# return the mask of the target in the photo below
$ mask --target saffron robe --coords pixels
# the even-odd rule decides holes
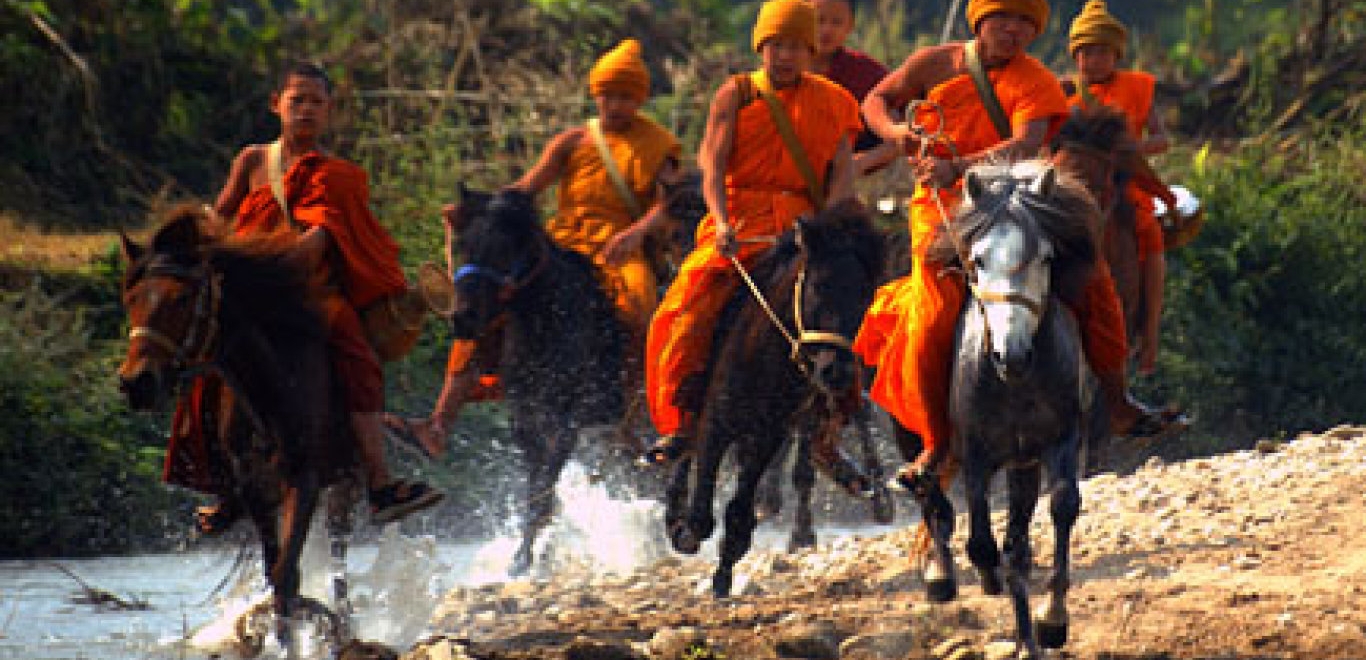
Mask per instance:
[[[911,202],[910,221],[913,261],[911,274],[879,288],[853,347],[866,363],[879,367],[869,395],[904,426],[920,436],[927,450],[941,446],[951,436],[947,405],[956,324],[966,296],[962,282],[954,277],[941,277],[942,266],[925,261],[925,252],[946,219],[941,215],[931,190],[919,186]],[[1066,99],[1057,78],[1035,59],[1023,54],[1004,66],[987,71],[1012,127],[1043,119],[1049,120],[1051,136],[1067,117]],[[1094,369],[1100,371],[1122,369],[1127,350],[1121,306],[1107,267],[1101,263],[1083,291],[1083,301],[1074,311],[1083,330],[1083,346]],[[944,132],[960,154],[973,154],[990,148],[1001,142],[968,74],[962,73],[930,89],[927,99],[944,109]],[[938,190],[946,212],[951,213],[960,199],[961,181],[951,189]],[[938,115],[928,112],[917,120],[931,132],[939,129]]]
[[[356,311],[388,295],[403,291],[407,283],[398,261],[398,246],[370,212],[367,175],[361,168],[345,160],[314,152],[301,156],[283,176],[285,196],[297,227],[284,216],[268,184],[252,190],[239,205],[234,232],[240,234],[301,233],[314,226],[322,226],[330,236],[328,256],[318,266],[331,292],[318,302],[328,329],[328,344],[334,376],[342,385],[348,410],[355,412],[381,412],[383,408],[383,374],[379,359],[367,340]],[[203,379],[199,379],[179,401],[174,415],[164,474],[165,482],[211,493],[221,493],[226,486],[220,475],[214,474],[208,446],[219,431],[203,417],[212,402]]]
[[[675,434],[684,425],[685,417],[699,413],[701,389],[684,380],[695,382],[707,365],[717,317],[734,292],[740,278],[730,260],[715,250],[716,221],[709,213],[698,226],[694,250],[689,253],[655,313],[649,329],[646,350],[646,394],[653,423],[661,434]],[[726,212],[739,244],[737,259],[748,267],[771,245],[762,241],[779,236],[793,226],[798,217],[815,210],[805,182],[783,142],[766,103],[757,98],[739,110],[735,121],[733,147],[725,169]],[[796,85],[776,90],[816,175],[824,178],[843,138],[853,139],[862,127],[858,105],[847,90],[821,76],[804,73]]]

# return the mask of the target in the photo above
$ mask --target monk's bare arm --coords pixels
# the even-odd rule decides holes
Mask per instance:
[[[910,101],[924,98],[930,89],[955,75],[954,50],[961,51],[961,45],[950,44],[920,49],[913,53],[898,67],[869,92],[862,105],[863,115],[869,128],[887,141],[907,147],[908,130],[902,112]]]
[[[241,204],[252,187],[251,182],[255,173],[264,168],[264,148],[253,144],[241,150],[232,162],[227,179],[214,204],[214,211],[226,222],[234,222]]]
[[[854,187],[855,169],[853,157],[852,137],[846,134],[840,141],[832,161],[828,187],[826,203],[827,207],[854,197]]]
[[[716,93],[710,108],[707,126],[699,150],[698,163],[703,175],[702,191],[708,210],[716,225],[718,248],[726,244],[733,248],[734,232],[726,213],[725,172],[734,146],[734,135],[739,107],[739,92],[732,80],[727,80]]]
[[[1146,124],[1146,135],[1140,148],[1144,154],[1158,154],[1166,152],[1170,146],[1168,134],[1162,116],[1161,110],[1155,104],[1150,108]]]
[[[614,235],[603,247],[602,256],[609,265],[617,265],[624,262],[643,247],[645,238],[663,224],[667,218],[665,194],[662,181],[672,181],[677,177],[678,165],[677,160],[671,157],[662,162],[655,178],[655,189],[656,193],[650,206],[643,215],[628,227]]]
[[[560,133],[545,147],[538,162],[517,181],[511,187],[535,196],[559,180],[565,172],[570,156],[585,134],[584,128],[575,128]]]

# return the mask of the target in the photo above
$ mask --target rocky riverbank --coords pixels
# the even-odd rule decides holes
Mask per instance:
[[[1060,657],[1123,660],[1177,658],[1366,659],[1366,426],[1341,427],[1284,442],[1264,441],[1253,450],[1170,464],[1154,458],[1128,475],[1102,474],[1083,482],[1083,513],[1074,537],[1074,587],[1070,596],[1072,638]],[[584,660],[829,658],[843,660],[963,659],[1009,657],[1011,627],[1008,601],[981,596],[962,550],[965,525],[961,518],[954,547],[965,583],[959,600],[947,605],[927,604],[918,572],[906,559],[915,531],[908,527],[870,538],[843,538],[802,553],[753,552],[739,565],[735,597],[718,601],[707,594],[713,557],[666,558],[625,576],[563,575],[547,581],[516,581],[451,591],[433,616],[432,629],[441,631],[401,655],[409,660],[562,658]],[[1045,506],[1035,519],[1036,587],[1052,557],[1051,531]]]

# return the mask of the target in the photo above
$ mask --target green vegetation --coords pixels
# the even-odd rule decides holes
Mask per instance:
[[[236,148],[274,137],[267,102],[279,64],[300,55],[323,62],[339,90],[332,148],[370,171],[375,209],[402,245],[405,267],[441,258],[440,206],[454,199],[458,182],[484,189],[504,184],[524,169],[550,135],[589,112],[582,78],[597,54],[628,35],[644,42],[657,94],[646,109],[696,148],[709,93],[728,73],[753,64],[747,40],[757,1],[566,0],[376,3],[357,0],[0,0],[0,123],[12,128],[0,136],[0,237],[9,249],[29,231],[82,232],[82,255],[120,225],[141,226],[148,211],[169,200],[213,195]],[[1171,181],[1192,187],[1209,208],[1204,234],[1192,245],[1169,254],[1168,312],[1158,378],[1142,383],[1147,393],[1182,402],[1198,415],[1197,431],[1163,450],[1191,454],[1251,445],[1256,437],[1361,420],[1366,404],[1366,278],[1359,273],[1366,242],[1358,173],[1366,166],[1362,104],[1366,73],[1366,0],[1158,0],[1111,5],[1135,29],[1138,65],[1160,74],[1162,99],[1182,146],[1158,164]],[[0,557],[105,552],[154,543],[185,527],[188,498],[157,483],[169,412],[135,416],[125,409],[112,375],[126,345],[117,296],[118,259],[112,252],[82,265],[30,258],[34,249],[59,249],[47,235],[24,250],[0,251],[0,475],[4,475]],[[441,466],[394,457],[451,492],[452,525],[503,505],[499,480],[517,469],[496,407],[474,406]],[[938,41],[946,3],[860,2],[857,44],[894,66],[916,45]],[[425,414],[439,388],[448,336],[434,321],[413,355],[387,367],[389,409]],[[1060,71],[1067,70],[1063,32],[1083,0],[1057,0],[1051,28],[1032,50]]]

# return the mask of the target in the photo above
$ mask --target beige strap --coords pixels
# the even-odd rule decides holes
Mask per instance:
[[[283,155],[283,146],[279,139],[267,145],[267,172],[272,193],[284,216],[294,228],[299,229],[299,225],[294,219],[290,210],[285,192],[283,181],[284,176]]]
[[[588,121],[587,128],[610,179],[619,196],[625,204],[632,218],[640,218],[643,213],[643,206],[638,198],[628,185],[606,142],[600,123],[599,118],[594,117]]]
[[[976,40],[966,42],[964,47],[965,61],[968,71],[980,98],[997,132],[1003,140],[1009,140],[1012,136],[1010,123],[981,61],[977,48]]]
[[[1099,101],[1089,89],[1090,85],[1085,82],[1082,76],[1079,73],[1076,80],[1076,85],[1078,89],[1078,93],[1085,106],[1097,106],[1101,105]]]
[[[824,191],[805,150],[798,139],[785,108],[773,89],[763,69],[751,73],[751,77],[758,92],[767,104],[772,118],[789,153],[806,183],[810,197],[816,208],[822,208],[824,204]]]

